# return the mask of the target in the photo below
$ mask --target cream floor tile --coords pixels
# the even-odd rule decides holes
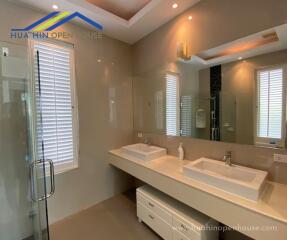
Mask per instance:
[[[134,191],[132,191],[127,193],[119,195],[94,206],[90,208],[54,224],[50,228],[51,236],[51,240],[115,240],[113,239],[122,240],[157,240],[162,239],[145,225],[137,221],[135,195]]]

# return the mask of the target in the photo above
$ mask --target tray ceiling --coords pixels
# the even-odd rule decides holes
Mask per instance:
[[[51,7],[56,4],[58,7],[58,11],[68,11],[73,12],[77,11],[89,18],[99,23],[104,27],[103,31],[105,35],[115,38],[130,44],[133,44],[172,19],[200,1],[201,0],[47,0],[43,1],[35,0],[4,0],[24,5],[31,8],[49,13],[55,10]],[[78,19],[74,19],[75,22],[87,28],[92,28],[88,24]],[[177,8],[172,8],[174,3],[178,4]]]
[[[149,3],[152,1],[150,0],[135,0],[131,1],[123,0],[85,0],[88,2],[109,12],[126,20],[129,20],[135,15]]]

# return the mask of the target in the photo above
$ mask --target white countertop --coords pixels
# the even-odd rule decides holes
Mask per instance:
[[[253,202],[248,200],[221,190],[209,185],[199,182],[187,177],[182,174],[182,166],[186,164],[190,163],[190,161],[181,161],[177,158],[173,156],[168,155],[151,161],[145,162],[137,159],[128,155],[122,153],[121,149],[111,150],[110,153],[116,156],[123,158],[165,176],[191,187],[231,203],[273,219],[281,222],[287,225],[287,185],[271,182],[267,182],[267,187],[261,198],[258,202]]]

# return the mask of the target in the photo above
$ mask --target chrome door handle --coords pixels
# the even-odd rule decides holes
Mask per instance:
[[[54,195],[55,191],[55,177],[54,168],[54,164],[52,160],[47,160],[48,164],[49,162],[50,168],[49,166],[50,172],[50,180],[51,188],[50,193],[46,196],[46,200],[47,199]]]
[[[31,197],[34,202],[42,201],[47,199],[54,195],[55,191],[55,180],[54,165],[52,160],[35,160],[30,166],[30,173],[31,191]],[[45,171],[46,171],[46,163],[50,164],[49,165],[50,175],[50,183],[51,189],[49,193],[50,194],[45,194],[45,195],[39,198],[35,195],[37,195],[35,188],[34,182],[35,168],[39,167],[37,166],[43,166],[44,164],[45,169],[42,170]],[[43,183],[46,184],[46,182]],[[46,189],[46,186],[45,187]]]

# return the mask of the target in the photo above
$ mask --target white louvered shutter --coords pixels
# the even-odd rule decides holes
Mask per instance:
[[[285,96],[284,89],[284,72],[282,67],[266,70],[262,70],[258,72],[257,89],[257,105],[258,109],[257,114],[257,141],[269,144],[277,144],[278,141],[283,140],[284,118],[284,100]]]
[[[181,136],[191,136],[192,134],[192,97],[190,96],[182,96],[181,99],[181,107],[180,120]]]
[[[39,158],[51,159],[54,163],[57,171],[57,165],[71,167],[75,165],[77,160],[77,142],[75,129],[76,129],[75,101],[74,97],[73,80],[74,75],[73,72],[73,48],[70,46],[61,46],[45,42],[35,41],[34,44],[35,64],[34,68],[35,72],[37,120],[37,137]],[[37,50],[39,53],[40,79],[39,78],[37,60]],[[41,97],[39,94],[39,85],[41,88]],[[44,147],[44,154],[42,151],[42,140]]]
[[[180,107],[179,102],[180,101],[179,96],[179,79],[177,75],[173,74],[166,74],[166,134],[170,136],[178,136],[179,134],[180,127],[179,118],[180,110],[179,112]]]

